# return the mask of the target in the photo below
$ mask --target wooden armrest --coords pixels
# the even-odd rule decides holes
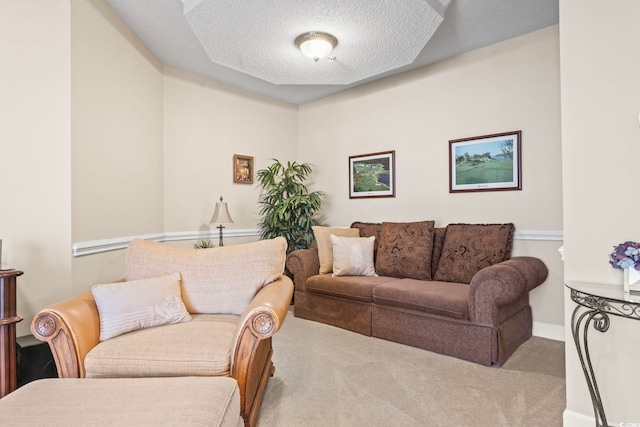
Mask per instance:
[[[60,378],[85,378],[84,359],[87,353],[99,343],[100,329],[99,313],[91,291],[87,291],[81,294],[64,301],[47,306],[36,315],[31,324],[31,331],[36,338],[49,344]]]
[[[238,367],[236,361],[239,355],[243,354],[242,344],[246,344],[247,332],[251,334],[255,339],[262,340],[270,337],[279,330],[286,317],[287,312],[290,305],[293,291],[293,285],[292,280],[285,276],[281,276],[281,278],[263,287],[257,294],[241,316],[236,331],[234,346],[232,351],[231,364],[232,377],[233,375],[233,370]]]
[[[269,376],[273,375],[274,368],[271,359],[272,353],[271,338],[281,327],[286,317],[293,293],[293,284],[290,278],[283,276],[279,279],[263,287],[257,294],[241,316],[236,330],[235,341],[232,349],[230,374],[236,379],[240,391],[241,405],[241,413],[245,421],[245,426],[255,425],[257,414],[266,386]]]

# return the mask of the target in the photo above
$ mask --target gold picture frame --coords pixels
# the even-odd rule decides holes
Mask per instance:
[[[249,184],[253,184],[254,166],[254,159],[252,156],[248,156],[235,154],[233,158],[233,183]]]

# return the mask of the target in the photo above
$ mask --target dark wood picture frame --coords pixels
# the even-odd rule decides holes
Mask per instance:
[[[395,151],[386,151],[367,154],[349,156],[349,198],[395,197]]]
[[[453,140],[449,141],[449,193],[468,192],[522,190],[522,165],[521,154],[522,130]]]
[[[254,159],[252,156],[248,156],[235,154],[233,158],[233,183],[249,184],[253,184],[254,166]]]

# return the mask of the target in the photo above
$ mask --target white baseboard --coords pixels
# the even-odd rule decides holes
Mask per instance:
[[[592,427],[596,424],[594,416],[588,416],[581,414],[565,409],[563,413],[563,427]]]
[[[558,325],[539,322],[534,321],[532,327],[534,336],[561,341],[565,341],[565,330],[564,325]]]

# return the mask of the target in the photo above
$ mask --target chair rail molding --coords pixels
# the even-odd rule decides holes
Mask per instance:
[[[73,243],[72,252],[73,257],[78,257],[123,249],[127,248],[130,242],[134,239],[140,239],[151,240],[159,242],[211,239],[217,239],[219,235],[219,230],[211,230],[207,231],[198,231],[170,232],[131,236]],[[225,239],[229,238],[248,237],[255,237],[259,236],[259,229],[226,229],[224,232]]]
[[[159,233],[142,235],[130,236],[107,239],[80,242],[74,243],[72,249],[73,257],[78,257],[112,251],[116,250],[125,249],[133,239],[143,239],[161,242],[193,240],[208,239],[216,239],[219,235],[218,230],[211,230],[207,231],[192,231]],[[563,231],[559,230],[516,230],[514,234],[514,240],[541,241],[563,241]],[[226,229],[224,233],[224,238],[253,237],[260,236],[258,228],[250,229]]]
[[[516,230],[514,234],[514,240],[540,241],[557,241],[562,242],[564,239],[562,230]]]

